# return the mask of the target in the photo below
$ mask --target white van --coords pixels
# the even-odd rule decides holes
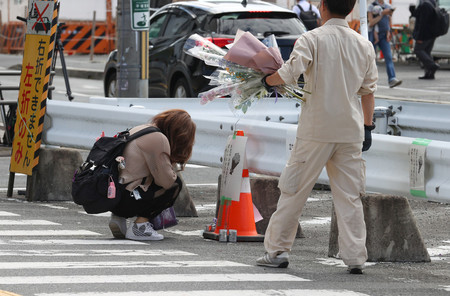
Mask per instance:
[[[435,42],[432,50],[431,55],[436,58],[441,58],[450,59],[450,29],[449,32],[445,35],[438,37]],[[448,10],[446,11],[450,11],[450,0],[439,0],[439,6]]]

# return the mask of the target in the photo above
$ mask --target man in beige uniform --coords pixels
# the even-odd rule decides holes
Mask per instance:
[[[276,212],[272,216],[265,235],[265,246],[267,253],[257,260],[257,265],[272,267],[288,267],[288,253],[292,247],[303,207],[324,166],[326,166],[332,192],[338,224],[340,255],[351,273],[362,273],[363,266],[367,258],[367,251],[365,247],[366,231],[360,194],[365,191],[365,163],[362,157],[362,150],[366,150],[370,147],[374,102],[374,93],[378,76],[373,46],[369,41],[350,28],[344,18],[353,8],[355,0],[321,0],[320,10],[324,25],[311,31],[305,33],[297,40],[289,60],[275,73],[264,78],[262,82],[268,88],[282,84],[294,84],[303,72],[305,80],[305,87],[311,94],[306,97],[299,120],[295,144],[290,157],[280,177],[279,186],[281,193]]]

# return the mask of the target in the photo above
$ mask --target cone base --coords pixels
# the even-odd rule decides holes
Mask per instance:
[[[264,240],[264,235],[256,234],[258,235],[250,236],[237,236],[237,242],[263,242]],[[213,232],[205,232],[207,231],[203,232],[203,236],[206,240],[207,239],[219,240],[219,235]]]

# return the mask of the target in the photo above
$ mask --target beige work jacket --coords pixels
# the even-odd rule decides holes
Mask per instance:
[[[363,115],[359,96],[375,92],[378,73],[373,45],[366,39],[349,27],[347,21],[335,18],[328,21],[320,27],[305,33],[297,40],[290,58],[278,71],[285,83],[292,84],[296,83],[299,77],[303,73],[306,84],[304,89],[312,93],[306,95],[306,102],[302,106],[297,132],[297,137],[305,140],[335,143],[345,143],[362,142],[364,138],[363,121]]]

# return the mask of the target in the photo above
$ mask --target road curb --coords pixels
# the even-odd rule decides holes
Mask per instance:
[[[103,71],[97,70],[78,68],[71,67],[67,67],[67,71],[69,78],[81,78],[98,80],[102,80],[103,78]],[[12,70],[21,70],[23,65],[19,64],[15,64],[17,65],[10,66],[9,69]],[[56,67],[55,71],[57,76],[58,75],[63,75],[62,68],[60,67]]]

